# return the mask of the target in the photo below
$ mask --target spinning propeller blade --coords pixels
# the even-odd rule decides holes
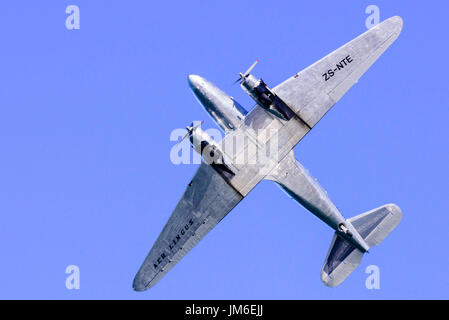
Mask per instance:
[[[259,61],[257,59],[249,68],[244,74],[244,78],[245,77],[249,74]]]
[[[259,61],[260,60],[256,60],[246,71],[246,72],[242,74],[243,73],[239,73],[239,77],[234,83],[233,81],[233,85],[247,77],[249,74]]]
[[[189,126],[186,126],[187,133],[184,136],[181,140],[176,143],[179,144],[192,134],[195,129],[201,126],[204,122],[204,120],[203,119],[200,123],[194,126],[193,123]]]

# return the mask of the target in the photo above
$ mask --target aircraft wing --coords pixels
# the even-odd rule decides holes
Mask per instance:
[[[137,274],[134,280],[133,287],[136,291],[143,291],[152,287],[220,221],[242,200],[243,196],[230,186],[214,168],[203,162],[200,166],[156,241]]]
[[[401,32],[402,26],[402,19],[397,16],[386,20],[354,39],[307,68],[275,87],[273,90],[311,129],[325,114],[350,88],[395,40]]]

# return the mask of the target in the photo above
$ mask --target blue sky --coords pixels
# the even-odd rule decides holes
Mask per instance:
[[[0,156],[0,298],[51,299],[378,299],[448,298],[448,207],[447,202],[448,160],[448,139],[447,20],[448,3],[441,1],[411,3],[407,1],[246,1],[142,1],[126,2],[73,0],[36,2],[16,1],[1,5]],[[193,97],[187,84],[187,74],[194,73],[209,79],[249,109],[254,103],[238,86],[231,86],[238,72],[245,70],[256,59],[261,60],[254,72],[272,87],[365,31],[365,9],[370,3],[379,6],[381,21],[396,14],[404,18],[403,34],[295,149],[296,157],[319,181],[347,218],[394,201],[403,210],[402,224],[381,244],[365,256],[359,268],[339,287],[331,289],[321,283],[319,274],[333,234],[327,226],[283,194],[272,182],[262,182],[155,287],[144,293],[133,292],[131,285],[134,276],[195,171],[196,165],[173,165],[170,161],[170,132],[195,120],[205,120],[204,128],[216,127]],[[65,29],[66,7],[72,4],[80,6],[80,30]],[[80,290],[66,290],[66,266],[77,265],[80,269]],[[376,264],[380,269],[380,290],[367,290],[365,268]]]

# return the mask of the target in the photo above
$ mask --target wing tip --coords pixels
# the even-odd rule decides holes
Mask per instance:
[[[136,275],[133,281],[132,287],[134,291],[141,292],[145,291],[149,289],[154,286],[155,282],[154,279],[148,280],[148,277],[144,275],[146,274],[145,273],[139,270],[139,271]]]
[[[403,20],[401,16],[396,15],[384,21],[390,23],[395,31],[398,35],[401,33],[403,26]]]
[[[137,276],[136,277],[135,279],[134,279],[132,287],[134,291],[138,292],[142,292],[147,290],[148,289],[143,282],[144,281],[139,280]]]
[[[401,16],[394,16],[393,18],[399,30],[399,32],[402,30],[403,26],[403,20]]]

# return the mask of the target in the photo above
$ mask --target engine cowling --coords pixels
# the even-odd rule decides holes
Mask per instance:
[[[239,73],[239,77],[235,83],[239,82],[243,90],[251,97],[255,100],[257,104],[269,112],[280,118],[284,120],[289,120],[295,115],[293,111],[287,106],[287,104],[274,93],[268,87],[262,79],[257,78],[250,73],[259,61],[257,60],[243,73]]]
[[[206,132],[201,129],[200,125],[194,126],[192,122],[192,125],[187,127],[190,142],[194,150],[201,155],[204,162],[212,166],[220,172],[228,174],[234,175],[234,169],[225,158],[224,154],[220,147]]]
[[[260,106],[276,116],[284,120],[290,120],[294,116],[294,112],[274,93],[268,87],[262,79],[259,79],[250,74],[246,74],[248,75],[242,76],[241,86],[246,93],[256,101]]]

